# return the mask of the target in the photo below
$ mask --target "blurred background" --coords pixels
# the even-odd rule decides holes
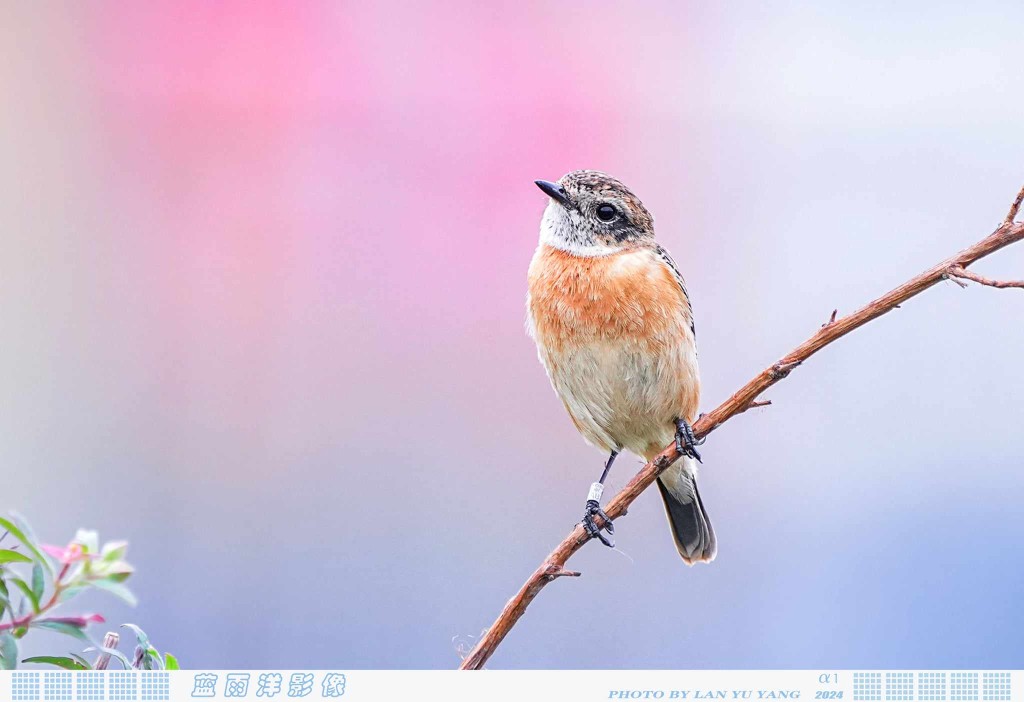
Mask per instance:
[[[658,235],[682,268],[693,296],[707,411],[838,312],[846,313],[993,230],[1024,180],[1019,10],[1015,3],[621,4],[437,3],[397,8],[365,3],[8,3],[0,16],[0,509],[22,512],[45,542],[65,543],[80,525],[131,542],[137,609],[100,595],[84,603],[115,623],[134,621],[190,668],[448,668],[577,519],[604,457],[581,440],[551,389],[524,328],[525,279],[545,199],[532,183],[582,167],[606,170],[632,186],[656,216]],[[656,492],[645,493],[616,530],[621,554],[591,544],[570,564],[585,575],[548,588],[491,661],[491,668],[1019,667],[1024,646],[1024,529],[1021,412],[1024,294],[945,283],[824,351],[768,394],[774,405],[731,420],[705,444],[702,492],[721,541],[714,564],[687,569],[675,553]],[[975,266],[990,277],[1024,278],[1024,244]],[[631,457],[615,466],[609,489],[619,490],[641,463]]]

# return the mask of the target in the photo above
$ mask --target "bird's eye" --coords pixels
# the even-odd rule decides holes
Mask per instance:
[[[597,218],[604,222],[609,222],[613,220],[618,213],[617,209],[612,205],[608,204],[601,204],[596,210]]]

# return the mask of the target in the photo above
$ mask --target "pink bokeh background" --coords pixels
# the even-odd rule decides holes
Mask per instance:
[[[580,440],[550,389],[523,328],[525,277],[544,200],[531,181],[583,167],[607,170],[631,185],[655,214],[659,238],[674,253],[694,296],[707,410],[823,323],[833,308],[850,310],[990,231],[1024,179],[1018,39],[1006,26],[1012,4],[871,6],[668,3],[517,4],[199,3],[11,4],[0,10],[0,153],[0,372],[2,507],[19,510],[47,540],[60,541],[82,525],[131,541],[139,608],[90,601],[113,621],[135,621],[190,667],[454,667],[457,646],[487,626],[520,582],[574,521],[603,457]],[[776,405],[732,421],[707,442],[703,489],[722,544],[713,566],[685,569],[674,554],[656,497],[644,496],[619,527],[620,555],[591,546],[574,562],[586,576],[547,591],[492,662],[495,667],[1013,667],[1022,639],[1020,358],[1024,343],[1018,294],[944,285],[817,357],[769,395]],[[1023,277],[1024,251],[1010,250],[979,266],[986,274]],[[638,464],[626,460],[613,472],[612,489],[622,486]]]

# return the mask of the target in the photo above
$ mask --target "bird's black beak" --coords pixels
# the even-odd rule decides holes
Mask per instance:
[[[546,194],[561,205],[566,206],[569,204],[569,199],[563,187],[559,184],[543,180],[536,180],[535,184]]]

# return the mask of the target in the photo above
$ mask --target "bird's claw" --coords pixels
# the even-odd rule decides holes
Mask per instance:
[[[681,454],[702,462],[701,456],[695,447],[704,443],[704,438],[698,441],[695,436],[691,426],[686,420],[681,418],[677,420],[676,424],[677,430],[675,437],[675,443],[677,451]]]
[[[614,534],[614,527],[611,519],[601,508],[599,504],[596,500],[587,500],[585,513],[581,523],[589,538],[597,538],[606,546],[614,548],[614,541],[605,536],[594,520],[594,516],[600,516],[604,521],[604,528],[610,536]]]

